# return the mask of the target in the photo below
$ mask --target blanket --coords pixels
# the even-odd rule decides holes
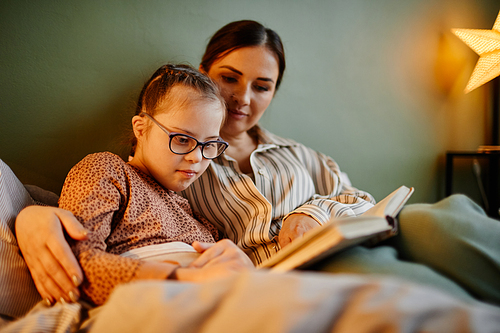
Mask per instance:
[[[500,325],[500,309],[483,303],[461,301],[438,290],[390,278],[363,277],[358,275],[292,272],[284,274],[275,274],[262,271],[254,271],[222,279],[197,284],[171,281],[144,281],[125,284],[117,287],[105,305],[88,311],[89,318],[80,326],[75,305],[59,304],[44,311],[38,310],[4,328],[3,332],[32,331],[26,328],[38,327],[37,333],[41,327],[32,324],[48,323],[51,315],[55,321],[60,320],[65,326],[57,325],[46,332],[65,332],[79,329],[83,332],[246,332],[408,332],[498,332]]]

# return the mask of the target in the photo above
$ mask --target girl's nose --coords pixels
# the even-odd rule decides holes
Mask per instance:
[[[202,146],[199,146],[189,153],[185,155],[185,158],[189,161],[193,163],[199,163],[201,162],[203,158],[202,153]]]

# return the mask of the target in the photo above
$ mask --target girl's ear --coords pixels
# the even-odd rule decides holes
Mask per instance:
[[[132,118],[132,126],[134,134],[138,142],[138,143],[143,140],[144,136],[146,135],[147,127],[147,121],[146,117],[142,117],[137,115]]]

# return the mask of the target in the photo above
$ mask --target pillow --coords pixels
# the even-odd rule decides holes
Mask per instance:
[[[58,202],[59,196],[56,194],[50,191],[48,191],[37,186],[24,184],[24,186],[29,193],[29,194],[34,201],[36,205],[48,206],[52,206],[56,207],[58,206]]]
[[[15,219],[18,213],[25,207],[35,203],[25,188],[8,166],[0,159],[0,268],[0,314],[14,318],[22,316],[30,310],[41,298],[37,291],[29,271],[19,249],[15,235]]]

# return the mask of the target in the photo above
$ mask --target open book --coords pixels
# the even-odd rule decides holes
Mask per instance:
[[[258,266],[260,268],[270,268],[274,271],[285,271],[296,268],[303,268],[333,253],[354,245],[367,241],[374,242],[383,240],[397,233],[398,227],[395,218],[413,193],[413,188],[402,186],[361,215],[354,217],[333,218],[323,226],[315,228],[307,232],[301,237],[296,239]]]

